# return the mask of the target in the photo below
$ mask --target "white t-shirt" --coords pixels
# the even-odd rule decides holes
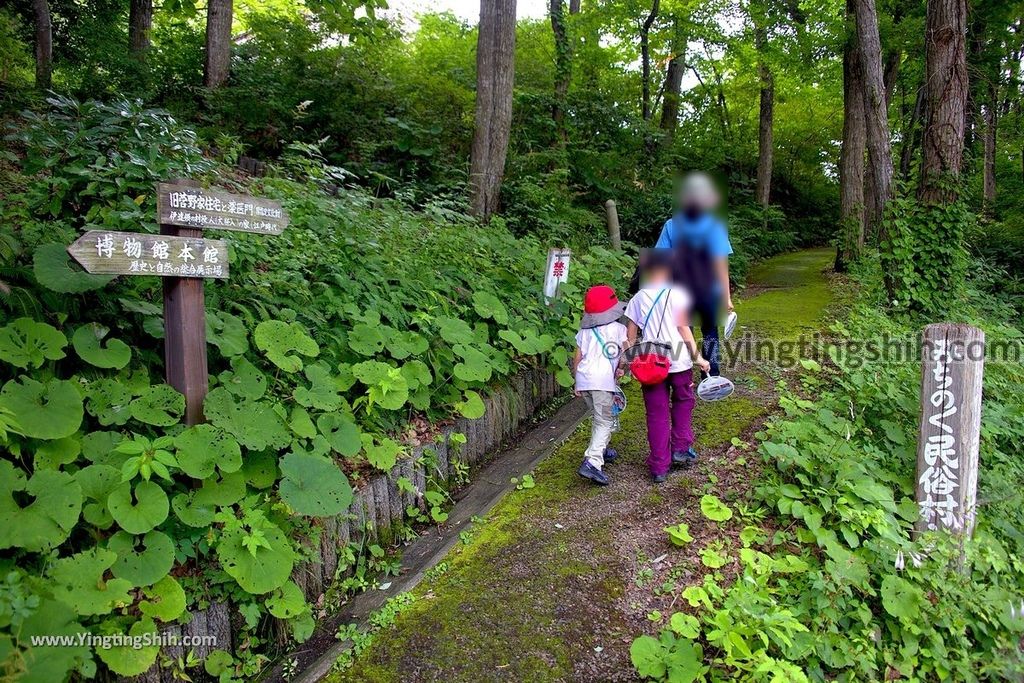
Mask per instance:
[[[627,305],[625,315],[642,329],[638,340],[667,342],[672,346],[672,359],[669,372],[675,373],[690,370],[693,366],[693,361],[678,328],[691,307],[691,298],[687,291],[675,285],[666,284],[662,286],[651,286],[640,289]],[[648,315],[656,300],[657,304],[653,312]],[[646,319],[648,328],[643,328]]]
[[[617,387],[615,379],[615,372],[626,337],[626,327],[618,322],[612,322],[598,327],[578,330],[575,338],[577,346],[581,352],[581,359],[576,370],[576,391],[594,390],[605,391],[615,391]],[[602,340],[607,351],[611,358],[607,357],[602,345]]]

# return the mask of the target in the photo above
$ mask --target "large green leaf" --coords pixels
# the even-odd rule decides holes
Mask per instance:
[[[58,360],[65,357],[66,338],[61,332],[47,324],[38,322],[28,318],[20,318],[0,329],[0,359],[20,368],[39,367],[48,360]]]
[[[232,371],[225,370],[217,378],[223,386],[234,395],[250,400],[255,400],[260,398],[265,394],[267,386],[267,379],[265,375],[243,356],[237,356],[231,360]]]
[[[233,435],[240,444],[248,449],[261,451],[270,447],[283,448],[291,443],[291,433],[284,419],[275,410],[273,405],[265,401],[240,401],[222,386],[211,391],[207,396],[204,403],[204,413],[211,423]]]
[[[399,443],[387,437],[375,437],[370,434],[362,434],[361,439],[364,452],[368,462],[378,469],[387,472],[393,468],[402,449]]]
[[[255,594],[268,593],[280,587],[289,579],[296,557],[285,534],[274,524],[267,522],[252,532],[259,532],[261,542],[257,544],[248,542],[252,535],[243,528],[233,529],[224,533],[217,545],[217,556],[225,572],[237,581],[244,591]]]
[[[436,320],[442,338],[448,343],[453,345],[460,344],[464,345],[473,343],[475,339],[472,328],[464,321],[458,318],[444,317],[438,317]]]
[[[909,581],[891,573],[883,579],[881,587],[882,604],[886,612],[906,623],[914,623],[919,617],[921,608],[924,602],[924,597],[921,589]]]
[[[342,513],[351,505],[353,497],[352,490],[347,478],[332,459],[303,453],[290,453],[281,460],[282,478],[279,489],[281,497],[295,512],[308,516],[330,516]]]
[[[467,390],[464,394],[464,400],[460,402],[456,403],[456,408],[461,415],[469,419],[477,419],[481,417],[485,414],[486,408],[479,394],[475,391]]]
[[[282,619],[293,619],[309,609],[302,591],[294,581],[288,581],[270,597],[265,602],[269,612],[275,617]]]
[[[33,257],[33,271],[37,281],[46,288],[63,293],[79,293],[103,287],[115,278],[111,275],[95,275],[84,272],[71,258],[64,244],[45,244],[36,248]]]
[[[240,356],[249,350],[246,328],[242,319],[230,314],[219,311],[207,311],[206,324],[207,342],[216,346],[223,356]]]
[[[470,346],[456,345],[454,349],[455,353],[464,359],[453,367],[455,376],[467,382],[486,382],[492,377],[492,367],[488,356],[474,347]]]
[[[700,500],[700,505],[702,513],[710,520],[718,522],[730,520],[733,514],[730,508],[714,495],[706,494]]]
[[[147,599],[139,603],[139,609],[145,615],[163,622],[169,622],[175,620],[184,613],[186,606],[186,595],[183,589],[173,576],[165,576],[150,587],[144,588],[143,592]]]
[[[150,586],[166,576],[174,564],[175,554],[174,542],[166,534],[153,530],[142,536],[134,536],[121,530],[108,539],[107,548],[117,554],[117,561],[112,565],[111,570],[114,576],[128,580],[136,587]]]
[[[0,393],[0,408],[5,408],[10,411],[14,420],[23,434],[29,437],[41,439],[58,439],[70,436],[78,430],[84,414],[82,398],[73,382],[51,378],[45,384],[24,376],[16,380],[12,380],[6,383]]]
[[[325,411],[336,411],[345,403],[340,393],[342,388],[338,379],[332,375],[327,365],[320,362],[306,366],[305,375],[311,384],[308,388],[297,384],[293,392],[293,396],[300,405]]]
[[[151,530],[163,522],[168,514],[169,501],[165,492],[158,484],[152,481],[138,481],[133,490],[131,482],[125,482],[112,491],[108,498],[108,507],[115,520],[121,528],[133,534],[143,534]]]
[[[188,475],[197,479],[204,479],[212,475],[216,468],[228,473],[237,471],[242,465],[241,450],[236,440],[230,435],[216,426],[205,424],[201,424],[187,428],[175,437],[174,443],[179,466]]]
[[[347,339],[349,347],[358,354],[365,356],[373,356],[384,351],[386,337],[385,330],[394,331],[389,328],[379,325],[371,325],[364,323],[356,323],[349,332]]]
[[[141,647],[135,647],[131,645],[119,645],[108,648],[97,648],[97,655],[112,671],[122,677],[130,677],[139,675],[147,671],[154,663],[160,651],[159,645],[148,645]],[[129,635],[140,639],[149,635],[152,640],[159,633],[154,621],[148,617],[143,617],[132,625],[128,630]]]
[[[399,360],[422,354],[427,350],[429,345],[427,340],[421,335],[412,331],[407,330],[403,331],[393,331],[386,341],[386,347],[391,356]]]
[[[91,649],[86,645],[31,645],[34,636],[45,636],[49,638],[68,638],[77,639],[85,629],[78,623],[74,609],[61,601],[44,598],[36,609],[29,614],[20,625],[12,624],[11,629],[12,635],[16,637],[21,649],[16,655],[12,652],[5,652],[5,637],[0,635],[0,661],[14,661],[14,657],[23,658],[25,670],[17,674],[17,683],[50,683],[67,680],[72,670],[84,666],[92,660]]]
[[[131,413],[133,418],[144,423],[157,426],[170,426],[178,423],[184,411],[185,404],[184,395],[168,384],[160,384],[149,387],[140,397],[131,402]]]
[[[67,539],[78,520],[82,505],[82,488],[70,474],[51,470],[39,470],[27,482],[24,474],[8,461],[0,459],[0,548],[20,547],[30,551],[45,551],[55,547]],[[31,496],[32,501],[24,505],[14,498],[16,494],[23,498]]]
[[[107,339],[110,329],[96,323],[88,323],[78,328],[72,338],[72,344],[79,357],[94,366],[107,369],[119,369],[127,365],[131,358],[131,349],[125,343],[117,339]],[[106,339],[106,346],[102,342]]]
[[[268,359],[283,371],[291,373],[300,371],[303,367],[303,359],[299,356],[316,357],[320,350],[318,345],[308,334],[304,327],[296,322],[287,323],[279,320],[268,320],[260,323],[256,328],[254,336],[257,347],[264,352]]]
[[[508,324],[508,315],[507,310],[502,302],[494,294],[484,291],[478,291],[473,294],[473,303],[475,311],[483,318],[489,318],[502,325]]]
[[[199,498],[199,491],[195,490],[187,493],[180,493],[174,496],[171,504],[177,518],[186,525],[197,528],[204,528],[209,526],[213,523],[216,510],[216,506],[207,500]]]
[[[122,382],[115,379],[104,378],[89,383],[86,389],[86,410],[98,420],[101,425],[105,426],[125,424],[131,416],[133,395],[130,389]]]
[[[132,600],[129,594],[133,584],[125,579],[115,578],[107,580],[103,577],[117,560],[117,555],[112,551],[97,547],[66,558],[56,560],[51,567],[49,576],[54,597],[73,608],[79,615],[84,616],[106,614],[119,606],[131,604]]]

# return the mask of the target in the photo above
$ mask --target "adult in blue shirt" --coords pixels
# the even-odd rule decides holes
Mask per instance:
[[[677,277],[690,291],[694,298],[694,310],[700,318],[702,337],[702,356],[710,361],[710,375],[719,375],[719,352],[718,313],[723,305],[729,312],[733,310],[729,280],[728,257],[733,252],[724,222],[714,213],[720,202],[719,194],[711,178],[701,173],[692,173],[684,179],[680,189],[678,210],[663,226],[655,247],[676,249],[678,266]]]

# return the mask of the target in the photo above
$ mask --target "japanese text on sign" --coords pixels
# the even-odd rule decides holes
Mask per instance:
[[[949,419],[958,412],[957,399],[952,389],[953,378],[949,368],[950,358],[946,340],[935,340],[930,355],[932,378],[936,384],[935,389],[927,399],[928,423],[939,429],[938,433],[929,435],[924,445],[924,456],[926,467],[918,479],[925,497],[920,502],[922,517],[928,530],[947,529],[959,529],[964,525],[963,511],[957,510],[958,502],[957,490],[960,486],[959,463],[953,427]]]
[[[225,241],[199,238],[119,232],[89,231],[67,248],[70,255],[90,273],[103,274],[128,274],[208,278],[228,278],[228,247]]]
[[[195,228],[219,229],[276,235],[281,233],[288,224],[289,218],[279,203],[267,199],[209,190],[189,186],[160,183],[158,187],[158,220],[161,224]]]
[[[571,253],[570,249],[551,249],[549,252],[544,284],[544,295],[547,300],[554,298],[557,294],[559,284],[567,282],[568,278]]]

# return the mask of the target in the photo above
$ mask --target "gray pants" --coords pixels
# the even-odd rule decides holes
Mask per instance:
[[[590,390],[581,392],[591,412],[592,418],[591,439],[584,456],[595,468],[602,469],[604,462],[604,453],[609,443],[612,434],[619,430],[619,420],[617,416],[613,416],[612,411],[615,393],[609,391]]]

